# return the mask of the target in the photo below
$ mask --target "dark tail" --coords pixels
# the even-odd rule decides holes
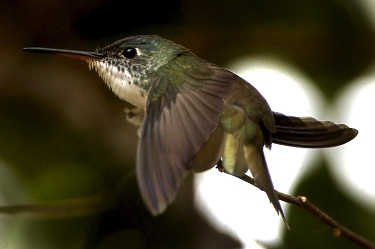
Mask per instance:
[[[276,133],[272,135],[272,142],[278,144],[296,147],[307,148],[321,148],[338,146],[346,143],[357,137],[358,131],[343,124],[338,124],[328,121],[319,121],[313,118],[308,117],[298,118],[299,117],[286,116],[282,114],[273,112],[276,126]]]

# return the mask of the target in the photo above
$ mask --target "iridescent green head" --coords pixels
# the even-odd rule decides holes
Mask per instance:
[[[97,50],[96,52],[105,56],[100,60],[88,60],[90,68],[94,68],[112,90],[121,98],[129,102],[138,106],[129,96],[133,90],[137,90],[132,87],[138,88],[143,96],[150,87],[157,69],[161,66],[169,62],[179,54],[185,52],[185,48],[170,41],[157,36],[131,36],[123,39],[103,48]]]
[[[149,83],[155,71],[161,66],[167,63],[180,53],[187,50],[185,48],[170,41],[157,36],[131,36],[123,39],[103,48],[97,50],[96,52],[104,55],[104,59],[91,61],[89,62],[92,68],[93,66],[105,80],[113,77],[126,78],[126,81],[132,81],[130,82],[146,89],[150,86]],[[110,75],[106,72],[111,72],[111,75]]]

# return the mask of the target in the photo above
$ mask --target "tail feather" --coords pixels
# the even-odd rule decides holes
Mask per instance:
[[[272,142],[278,144],[306,148],[321,148],[338,146],[347,143],[357,136],[358,131],[343,124],[338,124],[328,121],[319,121],[313,118],[308,117],[304,118],[293,117],[274,112],[274,115],[276,127],[276,132],[272,136]]]
[[[268,169],[263,150],[251,145],[245,145],[244,148],[245,156],[250,170],[259,188],[266,192],[267,196],[274,207],[277,213],[280,214],[286,225],[289,227],[284,213],[282,208],[280,204],[278,196],[274,188],[270,174]]]

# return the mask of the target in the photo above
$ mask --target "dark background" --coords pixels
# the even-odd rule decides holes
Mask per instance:
[[[51,56],[30,54],[20,51],[23,47],[38,46],[92,51],[123,37],[136,34],[156,34],[175,41],[187,47],[199,56],[222,66],[240,56],[259,54],[274,55],[296,65],[317,84],[329,101],[351,80],[359,76],[374,63],[374,29],[370,25],[358,1],[318,0],[294,1],[256,1],[252,0],[204,1],[75,1],[56,1],[2,1],[0,5],[0,110],[0,195],[3,204],[35,203],[89,197],[102,193],[109,210],[94,215],[96,208],[81,211],[85,216],[52,219],[18,216],[0,216],[0,244],[12,248],[19,244],[21,248],[70,248],[153,248],[237,248],[241,245],[233,238],[216,230],[197,214],[192,207],[192,176],[186,181],[174,205],[162,216],[155,218],[149,216],[139,197],[134,172],[137,141],[136,128],[128,124],[122,111],[124,104],[113,95],[94,72],[90,72],[84,62]],[[328,166],[322,158],[313,173],[301,181],[295,193],[306,195],[335,219],[375,242],[375,212],[367,210],[343,196],[335,186],[327,171]],[[284,233],[282,248],[357,248],[345,240],[333,237],[329,229],[299,209],[291,207],[288,217],[291,230]],[[116,196],[116,201],[112,203],[112,196]]]

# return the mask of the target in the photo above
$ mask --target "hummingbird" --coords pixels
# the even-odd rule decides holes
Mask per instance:
[[[137,155],[136,175],[141,196],[149,211],[154,215],[161,214],[174,200],[185,176],[191,171],[200,172],[214,167],[220,160],[226,172],[241,177],[249,170],[259,188],[265,192],[276,211],[286,223],[286,219],[273,184],[263,151],[264,147],[271,149],[272,143],[295,147],[312,148],[325,148],[344,144],[356,137],[358,131],[343,124],[338,124],[328,121],[319,121],[310,117],[293,117],[272,111],[266,100],[256,88],[233,72],[198,57],[186,48],[171,41],[154,35],[140,35],[125,38],[92,52],[34,47],[24,48],[25,52],[48,53],[86,60],[90,68],[95,70],[114,94],[132,106],[126,109],[127,120],[138,126],[139,141]]]

